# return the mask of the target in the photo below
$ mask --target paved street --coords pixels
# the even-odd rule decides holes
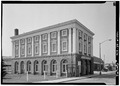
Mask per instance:
[[[109,71],[107,72],[102,72],[102,75],[99,75],[99,72],[94,72],[94,75],[89,75],[77,77],[71,77],[65,78],[67,77],[62,77],[56,78],[56,76],[46,76],[46,79],[44,79],[44,76],[39,75],[35,75],[29,74],[29,78],[28,82],[27,79],[26,74],[22,74],[18,75],[14,74],[8,75],[5,77],[8,78],[3,80],[5,84],[6,83],[104,83],[110,85],[115,85],[116,80],[115,79],[116,75],[115,77],[115,71]]]
[[[75,80],[65,81],[61,83],[104,83],[108,85],[115,85],[116,81],[115,76],[116,78],[115,71],[113,72],[114,71],[110,72],[112,71],[108,72],[103,72],[103,74],[101,75],[94,76],[90,78],[79,79]],[[98,72],[97,74],[99,74]]]

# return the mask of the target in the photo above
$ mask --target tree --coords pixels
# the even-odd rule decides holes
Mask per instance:
[[[7,65],[5,63],[3,59],[2,58],[2,62],[1,66],[2,70],[1,69],[2,74],[1,75],[3,79],[7,73],[6,69]]]

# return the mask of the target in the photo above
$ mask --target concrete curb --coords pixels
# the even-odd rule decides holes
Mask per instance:
[[[93,74],[95,75],[88,75],[80,77],[74,77],[61,79],[53,80],[46,81],[42,81],[34,82],[35,83],[63,83],[67,81],[73,81],[79,79],[79,80],[82,79],[90,78],[96,76],[98,76],[98,74]]]

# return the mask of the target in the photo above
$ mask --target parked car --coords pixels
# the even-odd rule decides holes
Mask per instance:
[[[106,68],[103,68],[103,71],[106,72],[108,71],[108,68],[104,67]]]

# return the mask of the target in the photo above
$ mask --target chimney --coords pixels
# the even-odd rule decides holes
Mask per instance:
[[[14,32],[16,37],[16,35],[19,35],[19,30],[17,28],[13,31],[16,31]]]

